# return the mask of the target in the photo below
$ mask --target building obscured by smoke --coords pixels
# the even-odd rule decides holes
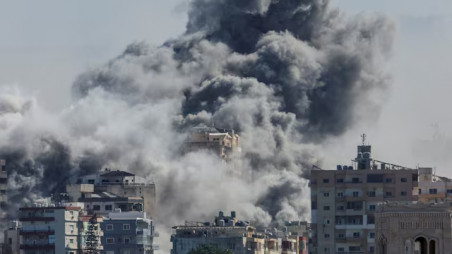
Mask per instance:
[[[0,88],[0,156],[8,161],[7,170],[9,174],[10,198],[18,201],[6,207],[12,216],[19,205],[39,197],[61,192],[70,180],[111,165],[154,179],[157,184],[160,214],[156,224],[166,227],[180,223],[186,218],[211,215],[219,209],[236,209],[243,217],[263,224],[308,218],[310,203],[306,177],[312,165],[322,160],[314,152],[316,146],[332,137],[341,135],[354,123],[378,116],[381,101],[379,96],[390,84],[382,65],[390,54],[394,25],[387,18],[379,16],[362,16],[347,17],[323,0],[252,0],[195,0],[190,3],[188,25],[184,34],[159,46],[151,46],[144,43],[133,43],[120,55],[104,65],[81,74],[73,84],[73,103],[58,114],[45,113],[34,98],[23,96],[21,92]],[[208,125],[213,120],[220,127],[236,130],[240,138],[241,153],[235,160],[234,165],[252,177],[229,174],[228,164],[210,153],[202,150],[181,155],[180,150],[192,128],[202,123]],[[199,214],[199,207],[203,207],[203,213]]]

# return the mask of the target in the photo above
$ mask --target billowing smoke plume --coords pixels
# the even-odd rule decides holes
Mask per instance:
[[[158,47],[137,43],[128,46],[124,53],[103,66],[80,75],[73,85],[74,103],[56,116],[41,111],[34,100],[10,92],[0,98],[0,137],[1,153],[9,162],[11,197],[22,202],[60,190],[67,180],[77,175],[92,172],[106,166],[128,170],[148,177],[156,182],[159,198],[159,215],[156,222],[164,228],[181,223],[186,219],[208,219],[218,210],[237,210],[239,216],[263,224],[285,220],[308,219],[309,197],[306,178],[312,165],[320,162],[315,155],[315,146],[331,137],[340,135],[357,121],[362,120],[364,111],[373,118],[377,116],[379,107],[377,95],[388,86],[388,78],[381,67],[391,49],[393,26],[386,18],[378,16],[361,16],[348,18],[336,10],[331,9],[326,0],[193,0],[190,5],[189,18],[185,34]],[[226,163],[208,151],[203,151],[181,154],[180,149],[191,127],[212,121],[219,127],[235,129],[241,135],[241,151],[231,163]],[[165,246],[168,239],[163,237],[161,245]]]

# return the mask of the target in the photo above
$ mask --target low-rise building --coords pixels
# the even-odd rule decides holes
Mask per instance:
[[[102,244],[105,248],[103,253],[108,254],[152,254],[157,247],[153,241],[155,236],[153,223],[152,220],[147,218],[144,212],[119,212],[113,212],[108,215],[101,224],[102,231],[104,232],[104,236],[102,239]]]
[[[299,252],[300,246],[299,237],[288,232],[279,231],[275,229],[270,230],[266,229],[258,230],[247,222],[238,220],[234,211],[229,216],[225,216],[222,211],[215,218],[213,222],[187,222],[186,225],[173,227],[173,232],[171,239],[173,246],[171,254],[187,254],[192,250],[204,245],[212,245],[218,248],[232,251],[235,254],[282,254],[297,254],[305,252]],[[304,251],[306,248],[306,239],[304,239]]]
[[[395,202],[389,202],[378,206],[376,214],[376,253],[383,254],[399,253],[410,254],[429,254],[452,253],[452,207],[450,203],[425,203],[419,202],[415,203]]]

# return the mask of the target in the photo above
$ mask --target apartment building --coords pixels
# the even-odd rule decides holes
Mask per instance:
[[[76,254],[78,250],[79,230],[78,226],[79,216],[82,208],[78,207],[37,206],[35,207],[24,207],[19,209],[19,219],[23,225],[20,231],[20,244],[21,254],[52,254],[57,253],[72,254]]]
[[[353,165],[342,166],[338,165],[336,170],[324,170],[316,168],[311,171],[310,185],[311,193],[311,225],[312,235],[309,249],[310,253],[375,253],[375,211],[378,204],[387,201],[417,201],[418,169],[411,169],[373,159],[371,155],[371,146],[364,143],[358,147],[357,157],[353,161]]]
[[[102,239],[102,244],[104,247],[104,254],[152,254],[158,247],[154,243],[154,237],[156,237],[152,220],[146,217],[146,213],[140,212],[111,212],[108,216],[101,224],[102,231],[104,232],[104,236]]]
[[[13,254],[20,254],[20,242],[19,244],[20,237],[19,232],[20,234],[21,227],[21,223],[18,221],[10,221],[7,226],[7,228],[4,232],[4,244],[3,251],[4,253]]]
[[[207,149],[212,151],[216,154],[222,158],[227,159],[231,157],[234,152],[238,151],[240,143],[240,139],[239,135],[234,132],[234,130],[222,129],[221,128],[209,127],[205,125],[200,125],[200,126],[193,128],[189,136],[185,146],[185,152],[192,151],[202,149]]]
[[[75,184],[70,184],[65,187],[70,201],[78,201],[86,204],[85,208],[91,213],[101,214],[106,215],[118,208],[124,211],[144,211],[151,218],[156,215],[156,191],[155,184],[146,180],[142,177],[136,175],[125,171],[105,169],[106,170],[79,178]]]
[[[221,249],[226,249],[231,251],[236,254],[292,254],[305,253],[299,251],[299,241],[300,237],[294,236],[287,232],[278,231],[274,229],[270,230],[265,229],[260,231],[246,222],[238,220],[234,211],[227,217],[223,212],[219,212],[219,215],[215,217],[214,222],[187,222],[182,226],[177,226],[173,227],[173,232],[171,239],[173,246],[170,254],[188,254],[191,250],[207,244],[213,245]]]

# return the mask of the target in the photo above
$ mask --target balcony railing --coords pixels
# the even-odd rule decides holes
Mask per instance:
[[[45,249],[53,249],[55,248],[55,244],[52,244],[49,243],[45,244],[22,244],[20,245],[20,249],[28,250]]]

